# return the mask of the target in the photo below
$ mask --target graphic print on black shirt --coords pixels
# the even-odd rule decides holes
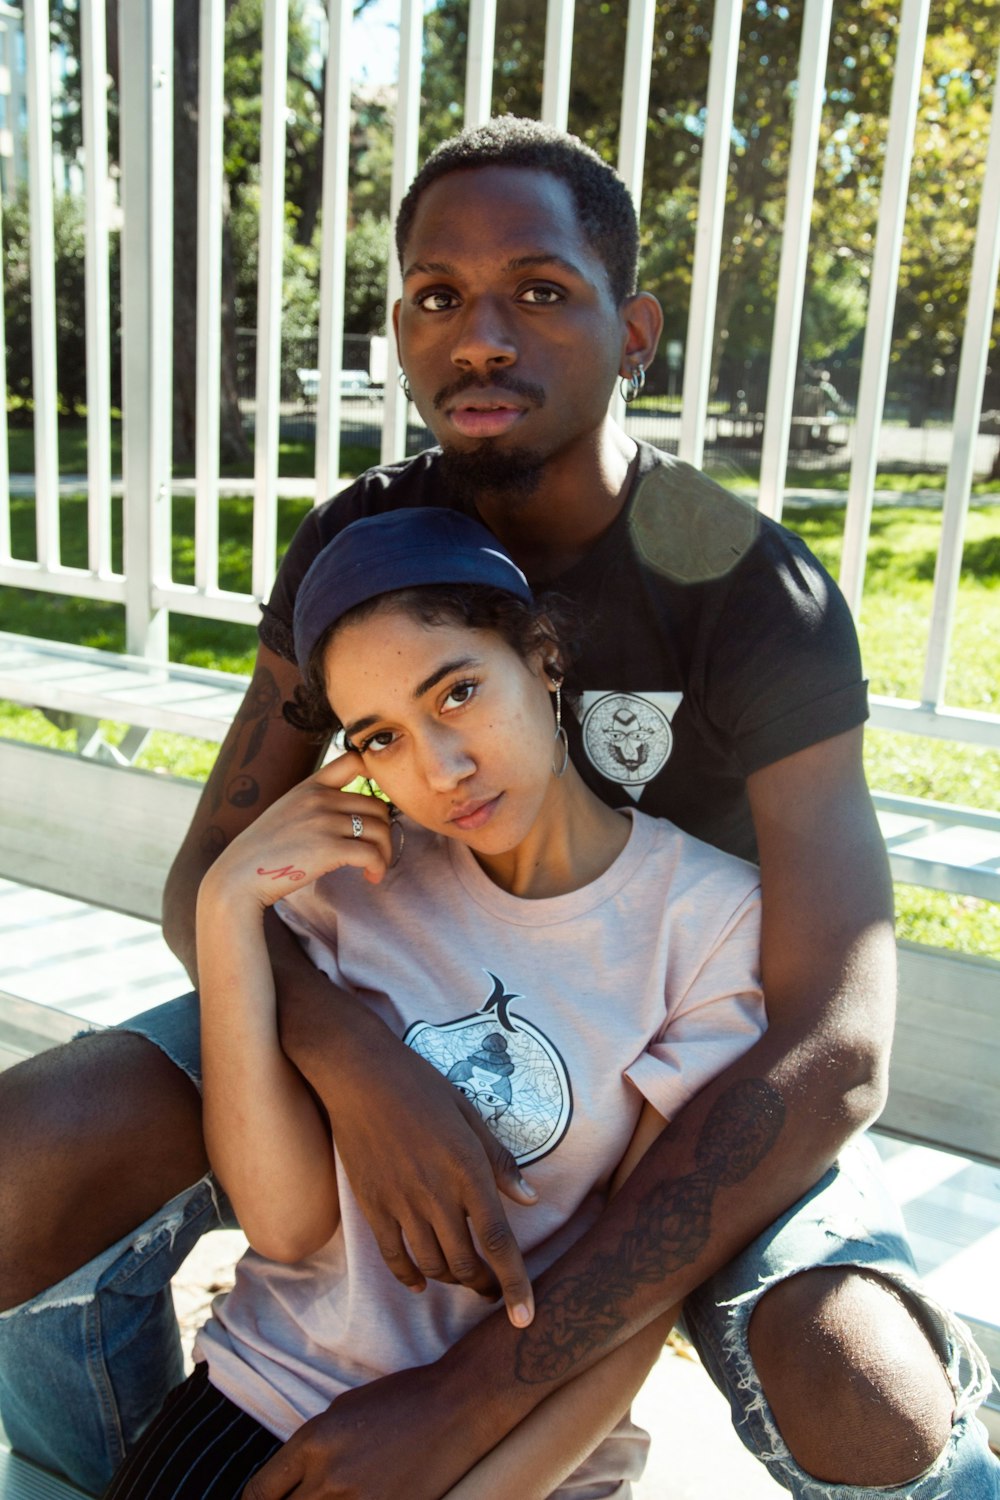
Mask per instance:
[[[590,763],[609,781],[620,785],[634,800],[638,800],[645,785],[659,775],[669,758],[673,745],[671,721],[683,698],[682,692],[653,692],[643,693],[603,692],[586,689],[581,694],[580,711],[583,746]]]
[[[494,987],[479,1011],[440,1025],[419,1021],[410,1026],[402,1040],[446,1077],[470,1100],[484,1121],[521,1166],[536,1161],[556,1148],[566,1133],[572,1114],[572,1092],[563,1059],[551,1041],[524,1016],[510,1010],[511,1003],[525,998],[507,991],[500,977],[486,971]]]

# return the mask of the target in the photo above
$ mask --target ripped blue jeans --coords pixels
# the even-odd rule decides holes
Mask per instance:
[[[777,1223],[687,1300],[683,1320],[713,1380],[729,1399],[738,1434],[778,1482],[802,1500],[870,1500],[886,1495],[923,1500],[1000,1500],[1000,1463],[989,1453],[984,1430],[973,1414],[991,1384],[988,1364],[961,1323],[931,1301],[919,1285],[898,1212],[882,1180],[876,1153],[867,1141],[852,1143],[824,1179]],[[0,1316],[0,1413],[14,1448],[97,1495],[103,1491],[126,1452],[157,1413],[170,1390],[184,1378],[169,1282],[202,1233],[231,1221],[207,1177],[176,1198],[145,1224],[55,1287]],[[781,1438],[750,1360],[747,1331],[755,1303],[775,1282],[817,1265],[863,1266],[893,1282],[919,1304],[955,1391],[956,1415],[949,1442],[933,1467],[917,1480],[891,1490],[820,1483],[799,1468]],[[197,996],[189,995],[127,1021],[121,1029],[145,1035],[200,1084]]]

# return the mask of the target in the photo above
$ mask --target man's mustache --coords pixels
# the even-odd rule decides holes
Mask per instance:
[[[469,371],[438,392],[433,401],[434,409],[439,410],[447,403],[470,390],[502,390],[521,397],[538,408],[545,404],[545,392],[541,386],[521,379],[517,376],[499,369],[493,376],[486,378]]]

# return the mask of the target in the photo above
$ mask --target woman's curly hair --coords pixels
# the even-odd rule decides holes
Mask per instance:
[[[303,685],[297,688],[293,699],[283,705],[284,718],[295,728],[322,740],[344,728],[328,702],[322,665],[329,642],[342,627],[360,622],[386,607],[407,614],[427,627],[451,624],[496,632],[525,663],[540,650],[550,649],[564,674],[572,653],[575,627],[570,607],[556,595],[548,595],[529,603],[503,590],[476,584],[413,586],[373,597],[341,616],[318,638],[307,665]],[[564,689],[564,697],[572,703],[572,694]]]

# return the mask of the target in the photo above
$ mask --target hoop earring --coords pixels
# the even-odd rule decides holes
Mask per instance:
[[[555,682],[555,708],[556,728],[554,736],[554,744],[561,747],[561,760],[557,767],[554,754],[552,765],[552,773],[558,780],[565,774],[569,761],[569,746],[567,733],[562,724],[561,711],[561,692],[562,678]]]
[[[646,376],[643,364],[641,362],[633,366],[628,375],[620,377],[620,389],[622,397],[626,405],[630,405],[640,394],[644,388]]]
[[[412,391],[410,387],[408,379],[404,370],[400,369],[397,377],[399,386],[403,393],[406,400],[408,401],[412,400]]]

